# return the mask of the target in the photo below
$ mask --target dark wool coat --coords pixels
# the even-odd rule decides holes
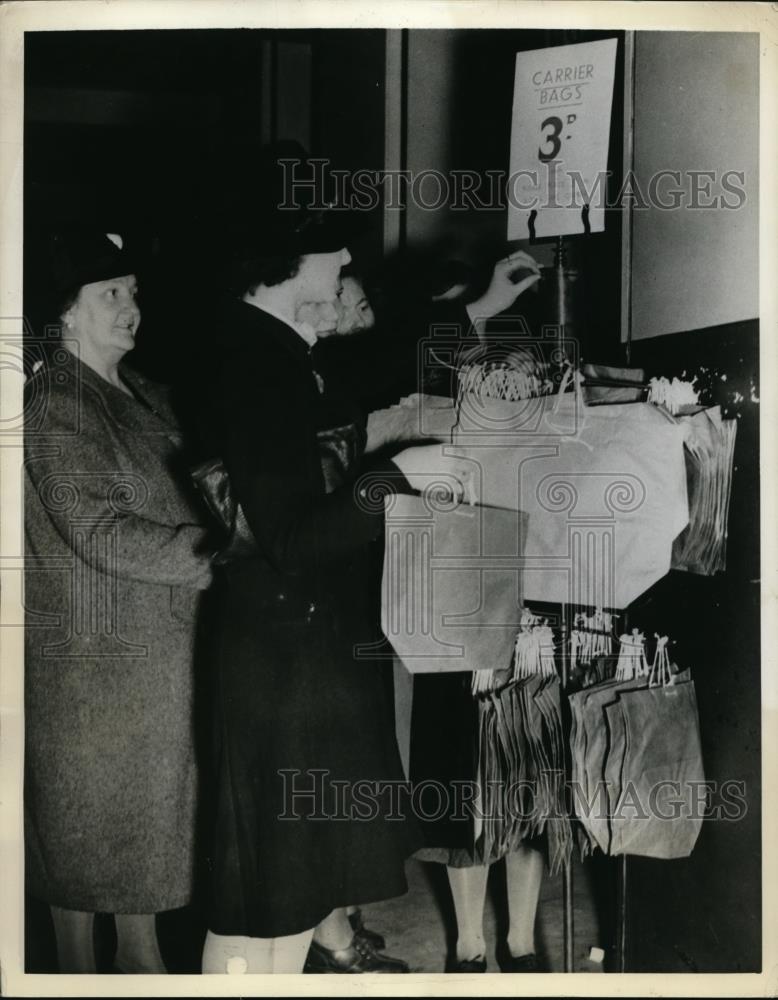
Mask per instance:
[[[212,630],[217,742],[214,761],[213,903],[208,927],[216,933],[272,937],[297,933],[314,926],[334,908],[388,898],[405,892],[404,860],[413,846],[409,823],[385,818],[390,804],[386,782],[403,780],[383,665],[355,648],[378,640],[368,564],[370,545],[383,531],[383,492],[409,485],[390,462],[360,497],[355,463],[364,445],[364,429],[315,377],[307,345],[290,326],[249,304],[234,302],[221,325],[220,372],[214,372],[208,426],[213,453],[222,457],[257,543],[257,555],[230,564],[216,579],[217,617]],[[331,472],[338,464],[343,484],[336,488]],[[337,463],[333,440],[343,443]],[[334,782],[342,782],[340,801]]]
[[[123,368],[123,376],[135,394],[132,399],[60,348],[47,366],[28,381],[25,472],[26,606],[25,709],[26,743],[25,807],[28,890],[58,907],[87,911],[150,913],[186,905],[192,893],[196,792],[193,734],[193,653],[198,595],[210,580],[209,559],[203,550],[204,532],[185,469],[179,468],[180,441],[162,388]]]

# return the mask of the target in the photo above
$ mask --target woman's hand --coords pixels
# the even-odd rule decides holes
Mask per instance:
[[[418,393],[404,398],[397,405],[370,413],[367,419],[367,436],[366,453],[373,452],[388,444],[422,440],[447,440],[454,421],[454,402],[450,398]]]
[[[495,264],[490,284],[485,293],[477,300],[469,304],[466,308],[472,322],[476,324],[480,321],[487,320],[509,308],[520,294],[539,281],[541,274],[537,262],[525,251],[517,251]],[[515,274],[522,270],[528,270],[532,273],[515,283],[512,279]]]
[[[469,485],[473,470],[472,464],[448,447],[444,453],[439,444],[407,448],[392,459],[408,481],[412,488],[420,492],[434,491],[449,492],[460,500],[469,494]]]

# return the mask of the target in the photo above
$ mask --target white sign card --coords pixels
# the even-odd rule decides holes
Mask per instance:
[[[588,205],[588,225],[591,232],[603,231],[605,224],[606,174],[617,38],[517,53],[513,104],[508,192],[508,240],[581,234],[586,231],[582,211]]]

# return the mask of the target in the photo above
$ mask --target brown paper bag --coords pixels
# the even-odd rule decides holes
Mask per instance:
[[[521,556],[527,517],[522,512],[454,503],[440,503],[429,497],[398,495],[387,500],[385,553],[382,587],[382,627],[393,648],[410,672],[449,672],[507,668],[511,662],[514,641],[521,614]]]

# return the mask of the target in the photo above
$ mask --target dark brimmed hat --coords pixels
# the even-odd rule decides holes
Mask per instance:
[[[313,181],[317,174],[312,165],[315,161],[298,141],[280,140],[262,148],[252,163],[250,193],[237,187],[231,193],[235,203],[227,214],[230,220],[227,235],[237,256],[264,258],[289,258],[311,254],[335,252],[347,246],[366,232],[368,220],[366,213],[336,204],[332,206],[326,188]],[[289,187],[284,165],[295,164],[301,181],[295,189]]]
[[[76,232],[58,233],[53,236],[51,242],[51,263],[54,291],[59,295],[64,295],[87,284],[135,273],[136,264],[132,256],[124,249],[121,237],[101,232],[80,230]]]
[[[322,211],[281,209],[250,214],[234,226],[232,234],[233,250],[239,256],[290,258],[308,255],[336,252],[349,245],[362,231],[361,220],[351,211],[329,208]]]
[[[299,255],[335,252],[347,246],[361,231],[360,221],[353,211],[328,208],[320,211],[302,210],[292,221],[291,231],[287,242]]]

